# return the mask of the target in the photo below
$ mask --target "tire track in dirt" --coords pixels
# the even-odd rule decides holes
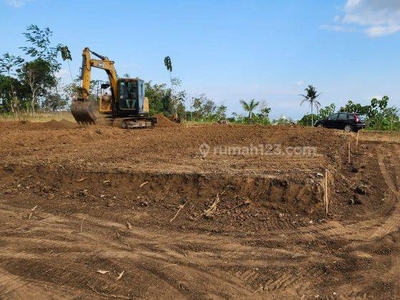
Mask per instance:
[[[397,231],[400,227],[400,209],[399,205],[400,193],[396,185],[399,181],[398,177],[393,179],[389,172],[389,169],[386,165],[384,161],[384,155],[388,155],[387,150],[389,149],[385,148],[386,152],[380,147],[377,154],[377,158],[379,163],[380,170],[384,180],[389,189],[389,201],[386,201],[386,205],[385,209],[390,211],[380,227],[372,234],[370,239],[375,239],[379,237],[385,236],[389,234],[394,231]],[[398,151],[395,147],[395,151],[391,150],[391,158],[394,165],[393,168],[395,171],[400,169],[400,163],[396,154]]]
[[[57,284],[52,284],[48,282],[43,283],[43,282],[32,281],[24,279],[20,276],[16,275],[6,271],[2,268],[0,268],[0,299],[71,299],[71,296],[75,297],[82,293],[77,290],[64,287]]]
[[[138,296],[132,288],[138,275],[148,280],[142,283],[146,290],[152,290],[151,296],[145,291],[141,291],[140,295],[154,299],[167,295],[178,298],[214,297],[221,298],[263,298],[266,294],[277,295],[291,289],[295,298],[299,297],[296,291],[306,293],[306,284],[309,280],[310,267],[303,266],[306,260],[310,260],[310,254],[273,247],[272,248],[244,245],[227,236],[215,236],[204,234],[181,233],[167,234],[163,230],[155,231],[133,226],[129,229],[117,222],[87,216],[81,226],[84,215],[77,214],[65,219],[46,213],[37,213],[41,217],[36,220],[24,220],[22,226],[26,231],[8,229],[7,236],[0,238],[5,250],[12,250],[7,257],[0,256],[0,265],[6,268],[8,272],[18,269],[18,276],[31,272],[44,275],[39,276],[43,282],[52,281],[46,274],[59,279],[68,287],[79,286],[89,286],[96,291],[117,295]],[[131,270],[125,275],[127,279],[124,285],[118,285],[108,277],[96,277],[96,269],[119,270]],[[267,274],[257,271],[265,269],[266,261],[270,267],[274,265],[277,271]],[[0,210],[10,214],[14,208],[1,205]],[[155,282],[160,286],[160,291],[154,290],[150,285]],[[23,209],[17,209],[15,215],[26,215]],[[234,273],[235,277],[227,277],[226,269],[230,273]],[[316,253],[312,255],[317,262],[320,254]],[[58,267],[62,261],[68,267]],[[3,259],[13,260],[6,265]],[[337,259],[333,256],[330,260],[325,256],[326,261]],[[262,292],[254,293],[262,286]],[[286,260],[295,257],[290,263]],[[18,285],[14,292],[19,293]],[[275,279],[268,282],[268,278]],[[125,285],[129,281],[132,285]],[[108,286],[107,291],[102,288]],[[116,231],[120,234],[118,238]]]
[[[8,236],[0,239],[6,245],[4,250],[11,249],[6,258],[1,254],[0,264],[10,272],[16,269],[23,273],[28,271],[41,274],[42,281],[47,281],[47,273],[62,280],[65,285],[88,284],[94,274],[89,274],[90,270],[95,273],[95,269],[89,267],[89,270],[80,269],[81,273],[76,273],[79,266],[76,261],[86,261],[94,253],[97,260],[116,261],[112,264],[114,269],[135,270],[143,276],[153,278],[150,282],[155,282],[154,277],[164,282],[160,297],[166,292],[179,298],[184,297],[197,298],[199,293],[204,296],[217,295],[221,297],[236,295],[249,298],[254,296],[244,288],[239,281],[228,281],[223,278],[223,274],[210,273],[208,268],[219,270],[218,266],[222,264],[218,253],[196,251],[194,256],[190,253],[190,260],[183,254],[175,252],[170,246],[185,239],[185,235],[178,236],[176,241],[174,237],[159,233],[149,232],[141,228],[132,227],[133,235],[124,238],[131,249],[117,239],[104,238],[104,233],[109,236],[116,230],[127,230],[123,225],[113,222],[89,217],[85,221],[85,232],[75,232],[71,241],[52,240],[54,228],[64,223],[63,232],[67,234],[80,226],[81,214],[67,219],[50,217],[37,220],[26,220],[26,223],[38,223],[29,229],[27,233],[13,233],[9,229]],[[128,295],[131,291],[125,287],[111,287],[107,288],[109,293]],[[202,245],[205,240],[210,248],[219,240],[202,235],[195,241]],[[66,271],[51,262],[55,260],[65,261],[68,266]],[[101,290],[101,286],[106,283],[98,279],[96,283],[96,290]],[[13,208],[1,205],[2,211],[10,212]],[[62,251],[61,255],[49,254],[55,249]],[[18,294],[20,289],[18,284],[13,291]],[[204,285],[208,286],[208,292],[202,292]],[[60,235],[60,228],[55,230],[56,235]],[[23,239],[23,246],[18,245]],[[149,242],[152,247],[148,249]],[[25,266],[22,270],[20,264]],[[76,244],[80,244],[78,250]]]

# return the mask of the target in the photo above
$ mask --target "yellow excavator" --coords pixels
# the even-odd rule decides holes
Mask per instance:
[[[100,96],[99,101],[98,113],[103,114],[113,123],[116,119],[121,121],[122,128],[127,129],[134,128],[153,127],[157,122],[157,118],[149,115],[149,102],[145,95],[145,90],[144,81],[138,78],[118,78],[113,62],[106,57],[95,52],[86,47],[83,51],[82,68],[80,77],[82,84],[78,89],[77,98],[72,101],[71,108],[71,112],[78,124],[96,124],[97,120],[96,112],[91,101],[89,99],[89,94],[91,75],[91,68],[93,67],[105,70],[108,76],[109,84],[104,84],[101,86],[103,91],[110,90],[110,95],[106,92]],[[92,59],[91,54],[97,57],[97,59]]]

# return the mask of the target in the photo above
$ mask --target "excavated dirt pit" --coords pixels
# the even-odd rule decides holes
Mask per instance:
[[[399,293],[400,223],[399,197],[400,137],[395,134],[373,133],[347,134],[340,131],[292,126],[245,126],[224,124],[188,126],[168,123],[166,118],[154,129],[131,130],[102,126],[81,127],[65,120],[42,123],[0,122],[0,299],[303,299],[395,299]],[[263,144],[265,152],[253,150]]]
[[[323,202],[324,192],[322,174],[307,174],[302,180],[283,176],[261,175],[232,176],[224,174],[206,173],[153,173],[143,172],[135,173],[113,172],[84,172],[57,167],[37,166],[27,174],[25,169],[20,169],[9,166],[2,170],[14,178],[4,192],[10,197],[14,195],[29,197],[34,196],[38,198],[37,204],[46,209],[70,213],[95,212],[96,208],[106,209],[112,212],[122,212],[127,221],[136,219],[141,212],[152,210],[160,216],[153,220],[146,218],[145,222],[153,223],[161,226],[170,224],[173,217],[173,223],[188,229],[207,230],[207,226],[203,226],[203,222],[212,223],[216,231],[229,231],[237,227],[246,232],[254,232],[262,228],[294,228],[308,224],[312,220],[321,218],[326,214]],[[61,210],[67,201],[68,212]],[[175,211],[183,206],[178,215],[174,219]],[[76,204],[72,209],[71,204]]]

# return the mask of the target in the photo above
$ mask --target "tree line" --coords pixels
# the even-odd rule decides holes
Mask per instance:
[[[61,64],[58,59],[59,55],[63,60],[72,59],[67,47],[63,44],[59,44],[52,46],[50,40],[52,32],[49,28],[41,29],[35,25],[29,25],[24,35],[29,46],[20,47],[28,59],[6,53],[0,58],[0,100],[1,104],[0,108],[2,112],[7,112],[16,113],[24,111],[33,113],[40,109],[49,109],[54,110],[67,104],[67,100],[59,89],[60,84],[59,79],[56,74],[61,68]]]
[[[71,83],[63,86],[56,73],[61,69],[61,60],[72,60],[71,55],[67,46],[60,43],[54,46],[51,42],[53,32],[48,28],[42,29],[35,25],[29,25],[24,35],[28,45],[20,47],[26,58],[6,53],[0,57],[0,113],[15,114],[22,112],[33,114],[38,111],[53,111],[67,109],[70,101],[76,93],[76,89],[80,84],[80,78],[72,79]],[[163,61],[169,73],[170,80],[169,84],[158,84],[151,81],[145,83],[146,89],[146,96],[149,100],[151,114],[161,113],[167,116],[178,116],[182,120],[193,122],[215,122],[223,120],[240,123],[250,123],[267,124],[276,123],[281,124],[296,123],[292,120],[282,117],[277,120],[270,120],[269,116],[271,111],[266,102],[253,99],[247,100],[239,100],[243,112],[234,112],[227,117],[227,106],[217,104],[205,94],[189,98],[185,90],[181,90],[181,80],[172,76],[172,61],[168,55]],[[326,117],[337,111],[356,112],[366,116],[368,128],[380,130],[389,130],[400,129],[399,110],[396,106],[389,106],[389,97],[385,96],[381,99],[373,98],[369,105],[362,105],[349,100],[346,105],[338,109],[334,103],[322,108],[318,98],[323,93],[318,93],[314,85],[309,85],[300,96],[300,105],[308,103],[310,107],[310,113],[302,117],[297,123],[306,126],[312,126],[315,120]],[[101,81],[92,79],[89,99],[95,103],[98,101],[100,91]],[[130,77],[127,73],[123,77]]]
[[[382,99],[372,98],[369,105],[363,105],[359,103],[354,103],[351,99],[343,106],[338,109],[339,112],[351,112],[360,114],[366,118],[366,128],[374,130],[400,130],[400,124],[399,109],[395,106],[389,106],[389,96],[383,96]],[[300,125],[309,126],[314,124],[314,120],[327,118],[330,115],[337,111],[336,105],[333,103],[322,108],[320,103],[317,99],[321,93],[317,93],[316,89],[313,85],[309,85],[305,90],[306,94],[300,94],[303,98],[301,104],[307,101],[310,106],[311,113],[304,116],[298,122]],[[312,113],[315,107],[317,114]]]

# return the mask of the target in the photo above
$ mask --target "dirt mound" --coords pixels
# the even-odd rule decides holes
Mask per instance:
[[[0,121],[0,128],[14,129],[29,130],[40,130],[69,129],[74,129],[79,127],[80,126],[76,123],[63,119],[58,121],[53,119],[52,120],[44,122],[36,122],[23,120],[21,121]]]
[[[162,114],[159,114],[155,115],[157,118],[157,127],[174,127],[181,126],[179,125],[181,124],[174,122]]]
[[[63,119],[59,121],[53,119],[51,120],[42,124],[43,128],[50,129],[71,129],[79,127],[77,124],[67,120]]]

